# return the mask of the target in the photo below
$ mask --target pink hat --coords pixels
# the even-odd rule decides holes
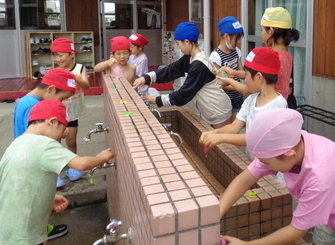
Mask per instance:
[[[268,47],[259,47],[252,50],[251,51],[246,58],[244,65],[246,67],[256,71],[259,72],[270,74],[277,75],[280,68],[280,62],[279,57],[277,52]]]
[[[57,117],[57,120],[61,123],[66,127],[67,127],[68,123],[66,107],[63,103],[58,100],[52,99],[45,99],[35,105],[31,110],[29,115],[28,122],[30,122],[36,120],[40,120],[49,119],[53,117]]]
[[[140,34],[136,33],[134,34],[132,34],[129,38],[129,42],[138,46],[142,46],[142,47],[148,44],[149,42],[149,40],[144,36]]]
[[[129,39],[127,37],[123,36],[117,36],[115,37],[111,39],[110,38],[111,50],[113,52],[121,50],[130,50],[130,46]]]
[[[75,76],[70,72],[64,69],[60,68],[53,68],[48,71],[43,77],[41,83],[48,85],[53,85],[58,89],[59,89],[71,92],[75,92],[76,88]]]
[[[74,46],[74,45],[71,40],[64,38],[57,38],[52,42],[51,47],[51,52],[59,52],[70,53],[75,51]]]
[[[302,115],[296,110],[285,108],[277,108],[275,109],[269,109],[264,111],[257,115],[250,125],[247,136],[247,148],[252,155],[257,158],[271,158],[279,156],[290,150],[299,143],[301,136],[301,132],[303,121]]]

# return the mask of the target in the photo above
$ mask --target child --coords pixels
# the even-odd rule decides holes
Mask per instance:
[[[14,138],[21,136],[25,132],[28,127],[28,118],[30,111],[33,106],[39,102],[44,99],[55,99],[61,101],[73,95],[75,91],[75,76],[70,72],[60,68],[55,68],[48,71],[44,76],[39,84],[31,91],[26,95],[20,99],[16,105],[14,112]],[[67,226],[63,224],[53,226],[49,224],[47,228],[48,232],[48,240],[54,239],[64,235],[67,233]]]
[[[34,106],[31,110],[29,117],[29,126],[25,133],[13,141],[13,142],[6,150],[0,162],[0,196],[1,200],[0,211],[0,244],[39,244],[47,240],[46,227],[52,208],[57,212],[64,210],[68,204],[67,199],[55,196],[57,176],[65,167],[70,167],[81,171],[90,169],[106,162],[115,156],[110,149],[104,150],[95,157],[80,157],[62,146],[58,141],[67,134],[67,114],[65,105],[57,100],[49,99],[45,99]]]
[[[301,130],[303,119],[299,112],[291,109],[282,108],[265,111],[259,114],[251,123],[249,132],[247,136],[247,147],[255,159],[244,171],[235,178],[222,195],[220,199],[220,215],[223,216],[236,201],[261,178],[269,174],[274,174],[278,172],[284,173],[288,190],[298,199],[298,204],[295,210],[290,224],[276,231],[269,235],[256,240],[245,242],[233,237],[223,236],[230,244],[238,245],[247,244],[269,244],[274,245],[293,244],[301,239],[309,229],[316,226],[313,239],[314,244],[318,245],[325,244],[335,244],[335,180],[334,176],[335,168],[334,162],[335,154],[335,143],[323,137]],[[327,225],[329,233],[325,236],[318,236],[318,229],[320,225]]]
[[[107,74],[111,74],[117,69],[121,69],[121,73],[132,86],[135,79],[136,73],[136,66],[127,63],[129,59],[130,55],[130,49],[129,38],[122,36],[118,36],[110,39],[111,47],[111,52],[110,59],[106,61],[101,62],[94,66],[94,72],[101,72],[105,71]]]
[[[74,45],[69,39],[63,38],[56,38],[51,45],[51,51],[55,62],[59,67],[69,71],[75,75],[76,79],[76,90],[74,95],[69,98],[63,100],[63,102],[66,106],[69,114],[69,133],[66,139],[66,145],[72,152],[77,153],[77,143],[78,123],[78,119],[85,115],[85,102],[83,89],[89,89],[89,82],[87,78],[86,69],[84,65],[76,63],[74,62],[75,52]],[[67,177],[72,181],[78,180],[82,178],[82,173],[73,169],[68,169],[66,172]],[[57,187],[61,187],[65,185],[66,181],[58,177],[57,183]]]
[[[147,95],[144,99],[152,103],[156,103],[158,107],[165,106],[182,106],[193,100],[195,104],[196,112],[201,118],[215,128],[225,125],[231,114],[231,103],[229,98],[217,83],[215,74],[216,68],[212,62],[206,57],[204,52],[200,50],[197,43],[199,34],[198,27],[193,23],[185,22],[179,24],[175,31],[175,39],[178,46],[184,54],[179,60],[174,62],[168,66],[156,71],[150,72],[146,74],[142,77],[135,80],[134,87],[140,87],[144,84],[149,85],[153,82],[161,83],[165,83],[184,76],[188,73],[186,80],[179,90],[174,92],[156,97]]]
[[[241,109],[237,115],[236,119],[230,124],[214,130],[202,133],[198,143],[206,147],[212,147],[220,143],[228,143],[240,146],[246,146],[246,135],[249,131],[249,126],[251,122],[259,112],[272,108],[285,108],[287,105],[286,100],[275,89],[275,85],[280,65],[278,53],[267,47],[260,47],[252,50],[248,55],[244,64],[245,74],[245,79],[248,89],[252,94],[248,96],[242,105]],[[245,125],[246,127],[246,134],[238,134]]]
[[[220,42],[217,48],[213,51],[209,57],[210,60],[219,68],[222,66],[230,68],[237,71],[242,70],[241,55],[241,50],[237,46],[241,39],[244,35],[244,31],[239,21],[235,17],[229,16],[224,18],[219,21],[217,26],[219,30],[221,35]],[[237,112],[239,111],[243,102],[243,96],[240,92],[230,90],[226,90],[227,95],[230,97],[232,105],[232,116],[230,119],[230,123],[233,122],[236,117]],[[240,82],[240,78],[233,78],[238,82]]]
[[[288,99],[289,95],[293,95],[293,84],[291,79],[293,70],[293,60],[291,55],[288,49],[289,44],[293,41],[299,41],[299,33],[296,29],[292,28],[292,22],[291,17],[288,11],[281,7],[274,7],[272,8],[267,8],[261,20],[261,36],[264,43],[267,46],[278,52],[281,65],[280,70],[278,73],[278,81],[276,86],[276,90],[283,95],[284,99]],[[240,74],[228,68],[223,68],[229,75],[231,77],[237,76],[243,78]],[[238,90],[242,92],[244,90]]]
[[[149,40],[144,36],[140,34],[136,33],[132,34],[129,38],[131,54],[129,58],[128,63],[129,64],[135,65],[136,69],[136,77],[140,77],[146,73],[148,73],[148,59],[145,53],[144,52],[144,46],[146,46],[149,42]]]

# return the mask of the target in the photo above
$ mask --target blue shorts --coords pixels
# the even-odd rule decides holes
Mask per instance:
[[[231,100],[232,106],[232,112],[239,112],[239,109],[240,111],[242,105],[244,101],[244,100],[245,99],[241,98],[236,100]]]

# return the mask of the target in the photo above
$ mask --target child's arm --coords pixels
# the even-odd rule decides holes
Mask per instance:
[[[300,241],[305,234],[306,234],[308,230],[299,230],[295,228],[291,225],[288,225],[273,233],[269,235],[262,238],[246,242],[239,239],[228,236],[224,236],[223,238],[231,245],[270,245],[268,244],[275,245],[290,245]]]
[[[244,134],[238,134],[245,125],[245,122],[242,121],[238,119],[235,119],[232,123],[224,126],[220,128],[206,132],[203,132],[199,140],[199,143],[204,146],[212,147],[220,143],[226,143],[235,144],[240,146],[244,146],[246,141],[246,135]]]
[[[227,188],[223,193],[220,198],[220,217],[222,217],[232,206],[235,202],[239,200],[239,198],[243,196],[245,192],[253,186],[258,180],[258,178],[254,177],[248,169],[246,169],[241,173],[231,182]]]
[[[102,151],[97,155],[94,157],[88,156],[82,157],[78,156],[73,158],[67,165],[67,167],[75,169],[79,171],[83,171],[88,170],[107,162],[115,156],[115,155],[111,150],[110,148],[107,149]]]
[[[83,89],[89,89],[89,82],[87,76],[86,68],[87,67],[83,66],[83,69],[81,74],[75,75],[75,80],[78,85]]]
[[[102,72],[106,70],[111,68],[113,65],[117,63],[116,59],[112,57],[110,57],[110,59],[99,63],[95,65],[94,70],[96,72]]]
[[[221,80],[219,82],[223,89],[233,90],[238,92],[244,95],[245,96],[247,96],[251,94],[246,85],[246,84],[241,83],[231,78],[225,78],[218,76],[217,75],[217,79]]]
[[[245,79],[245,71],[243,70],[235,70],[229,67],[225,67],[225,66],[219,69],[218,73],[222,71],[225,71],[231,79],[232,78],[238,78]]]

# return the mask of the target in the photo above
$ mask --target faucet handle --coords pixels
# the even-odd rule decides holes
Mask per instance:
[[[107,225],[106,229],[109,230],[115,230],[115,228],[121,225],[122,225],[122,221],[119,221],[115,219],[110,219],[110,223]]]
[[[103,126],[103,123],[101,122],[94,124],[97,126]]]

